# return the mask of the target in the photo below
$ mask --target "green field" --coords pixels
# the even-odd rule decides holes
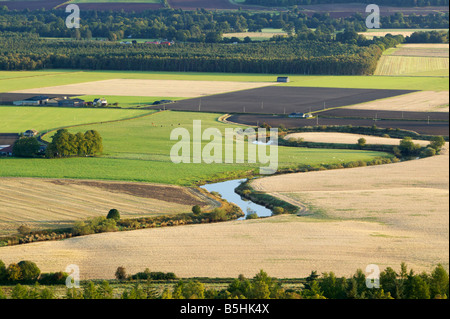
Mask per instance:
[[[278,75],[244,74],[222,73],[195,73],[173,72],[141,72],[131,71],[127,72],[109,71],[52,70],[51,70],[45,71],[0,71],[0,92],[8,92],[36,88],[104,80],[113,79],[141,79],[217,81],[271,82],[275,83]],[[321,87],[358,88],[383,89],[398,89],[427,90],[440,91],[449,90],[449,84],[448,79],[437,77],[422,78],[410,76],[401,76],[393,78],[382,76],[315,76],[289,75],[292,82],[280,85],[292,86]]]
[[[178,97],[164,97],[132,96],[118,96],[102,95],[102,98],[105,98],[108,102],[109,106],[114,106],[115,103],[117,103],[117,106],[121,108],[147,107],[153,105],[153,102],[163,100],[170,100],[174,101],[182,99]],[[100,96],[97,95],[85,95],[81,96],[77,97],[86,101],[92,101]]]
[[[104,150],[104,156],[96,158],[75,158],[50,160],[46,159],[26,159],[6,158],[0,159],[0,176],[25,177],[73,178],[140,181],[182,185],[191,185],[199,181],[236,178],[245,173],[268,165],[248,164],[247,160],[242,164],[193,164],[173,164],[170,158],[170,149],[177,141],[170,141],[170,134],[173,129],[179,126],[192,131],[192,123],[194,119],[202,121],[202,128],[215,127],[223,131],[227,127],[234,127],[217,121],[218,114],[209,114],[186,112],[176,112],[167,111],[127,121],[81,126],[70,128],[71,132],[82,132],[92,129],[98,130],[103,138]],[[339,163],[357,160],[370,160],[387,154],[376,152],[279,147],[279,168],[286,167],[291,167],[303,164],[318,165],[324,163]],[[42,119],[40,125],[46,125],[47,119]],[[210,142],[204,141],[203,146]]]
[[[0,133],[18,133],[23,132],[29,129],[34,129],[41,132],[65,126],[120,120],[152,113],[154,111],[146,110],[133,110],[111,109],[100,109],[88,108],[84,109],[74,108],[42,107],[26,107],[0,106],[0,118],[3,119],[0,125]]]

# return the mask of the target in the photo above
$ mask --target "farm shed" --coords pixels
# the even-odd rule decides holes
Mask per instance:
[[[38,133],[37,131],[32,129],[33,130],[28,130],[24,132],[23,136],[26,137],[33,137],[37,135]]]
[[[290,78],[288,77],[278,77],[277,80],[277,82],[282,83],[286,83],[290,82]]]
[[[36,106],[46,104],[49,99],[49,97],[47,96],[35,96],[30,98],[22,100],[14,101],[13,104],[17,106]]]
[[[74,99],[64,99],[59,101],[58,106],[63,106],[74,107],[83,106],[85,105],[85,101],[81,99],[76,98]]]
[[[3,145],[4,146],[6,147],[2,147],[2,145],[1,145],[0,145],[0,156],[12,156],[13,145],[7,145],[9,146]]]

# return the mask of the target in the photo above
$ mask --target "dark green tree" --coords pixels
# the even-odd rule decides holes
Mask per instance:
[[[107,219],[115,219],[113,220],[119,221],[120,219],[120,212],[116,209],[112,209],[108,212],[107,217]]]
[[[38,141],[35,137],[23,137],[16,141],[13,147],[13,155],[17,157],[36,157],[40,149],[40,145]]]
[[[30,261],[21,261],[17,264],[21,270],[22,280],[26,282],[33,282],[37,280],[41,272],[37,265],[34,262]]]

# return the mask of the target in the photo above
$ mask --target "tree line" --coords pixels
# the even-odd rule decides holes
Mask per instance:
[[[84,133],[79,132],[75,134],[70,133],[67,129],[59,129],[52,137],[52,141],[47,145],[45,156],[48,158],[60,158],[77,156],[81,157],[90,156],[94,156],[102,153],[103,149],[102,139],[99,133],[94,130],[89,130]]]
[[[324,39],[319,36],[309,38],[295,37],[259,43],[241,43],[237,44],[217,43],[176,43],[172,46],[140,44],[126,45],[115,42],[95,41],[45,40],[33,34],[0,32],[0,70],[32,70],[53,68],[103,70],[173,71],[190,72],[222,72],[245,73],[300,74],[357,75],[372,75],[383,50],[402,42],[404,38],[390,36],[373,40],[367,40],[356,33],[350,31],[344,33],[341,39]]]
[[[127,275],[125,267],[118,267],[115,275],[121,286],[126,285],[120,292],[115,291],[109,281],[104,280],[98,284],[88,280],[79,288],[67,288],[64,296],[56,296],[51,284],[63,284],[68,275],[62,272],[53,274],[41,274],[36,264],[30,261],[22,261],[17,264],[11,264],[7,267],[0,259],[0,282],[8,284],[16,284],[8,298],[15,299],[131,299],[284,299],[448,299],[449,293],[449,275],[443,266],[439,264],[429,273],[415,273],[413,269],[408,270],[406,263],[401,263],[399,273],[389,266],[380,273],[376,286],[372,287],[367,283],[372,281],[361,269],[357,270],[354,275],[348,278],[336,276],[334,272],[325,272],[320,275],[314,270],[308,277],[302,280],[302,287],[298,285],[294,288],[285,288],[282,281],[267,274],[264,270],[260,270],[256,275],[249,279],[242,275],[230,281],[227,287],[222,289],[206,288],[204,283],[197,279],[178,279],[173,273],[151,272],[147,269],[143,272],[133,275]],[[161,291],[159,284],[154,280],[165,281],[169,284]],[[42,275],[52,277],[54,282],[41,280]],[[7,299],[6,294],[0,288],[0,299]],[[29,285],[35,283],[33,286],[23,286],[24,283]],[[41,287],[42,283],[49,285]],[[23,278],[30,279],[25,282]]]
[[[307,28],[314,29],[319,28],[328,30],[332,33],[348,29],[352,29],[358,32],[366,31],[365,18],[362,14],[358,13],[350,17],[334,18],[327,14],[314,13],[311,17],[297,8],[293,8],[286,12],[216,11],[210,11],[202,9],[191,11],[168,9],[155,10],[140,12],[106,11],[83,11],[80,29],[72,30],[65,26],[66,13],[62,10],[45,11],[41,10],[31,11],[11,11],[0,8],[0,31],[25,32],[38,34],[42,37],[76,38],[81,39],[105,38],[111,40],[120,40],[128,37],[146,39],[163,39],[180,41],[201,42],[216,40],[220,42],[222,38],[214,36],[226,33],[231,33],[248,31],[253,32],[267,28],[282,29],[288,31],[293,29],[297,31]],[[401,12],[381,17],[380,23],[382,28],[436,28],[443,29],[448,28],[449,20],[449,14],[436,13],[425,15],[412,15],[404,16]]]
[[[366,4],[370,4],[374,2],[370,0],[359,1],[345,0],[245,0],[245,4],[255,5],[270,6],[288,6],[303,5],[326,4],[337,4],[354,3],[356,2]],[[378,0],[376,3],[380,5],[399,7],[416,7],[439,6],[449,6],[449,0]]]

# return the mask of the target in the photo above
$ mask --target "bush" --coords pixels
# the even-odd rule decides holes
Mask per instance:
[[[85,235],[97,233],[116,231],[117,229],[116,219],[108,219],[104,217],[98,217],[90,219],[86,221],[82,221],[76,222],[72,231],[74,235]]]
[[[196,205],[192,207],[192,212],[195,214],[193,215],[197,215],[201,214],[201,207],[198,205]]]
[[[438,151],[445,145],[445,141],[443,137],[441,136],[435,136],[431,139],[431,143],[427,146],[434,149],[437,151]]]
[[[274,207],[273,212],[273,213],[277,215],[279,214],[283,214],[285,212],[284,208],[277,206],[278,207]]]
[[[362,147],[366,146],[366,139],[364,138],[360,138],[357,143],[360,148],[364,148]]]
[[[18,265],[21,271],[22,280],[26,282],[33,282],[37,280],[41,272],[37,265],[34,262],[30,261],[19,261]]]
[[[13,152],[14,156],[21,157],[35,157],[38,153],[40,149],[40,145],[38,141],[35,137],[23,137],[25,138],[21,138],[17,141],[16,142],[13,147]]]
[[[252,212],[246,215],[246,219],[258,219],[258,216],[256,212]]]
[[[431,147],[429,147],[425,148],[425,149],[421,151],[420,156],[421,157],[430,157],[436,155],[436,149]]]
[[[113,219],[117,221],[121,220],[120,219],[120,214],[118,210],[116,209],[112,209],[108,212],[107,217],[107,219]]]
[[[18,230],[19,234],[24,235],[26,235],[32,232],[31,228],[25,225],[20,225],[22,226],[18,227],[17,232]]]
[[[399,148],[403,156],[408,156],[419,155],[417,154],[418,150],[422,147],[418,144],[414,144],[414,143],[411,137],[406,137],[400,141],[400,144]]]
[[[211,213],[211,219],[214,221],[224,221],[228,220],[226,211],[222,209],[216,208]]]
[[[39,278],[38,282],[43,285],[61,285],[65,284],[68,274],[63,272],[57,272],[55,273],[47,273],[41,274],[40,278]]]
[[[115,278],[118,280],[122,281],[127,279],[126,269],[123,267],[118,267],[115,273]]]

